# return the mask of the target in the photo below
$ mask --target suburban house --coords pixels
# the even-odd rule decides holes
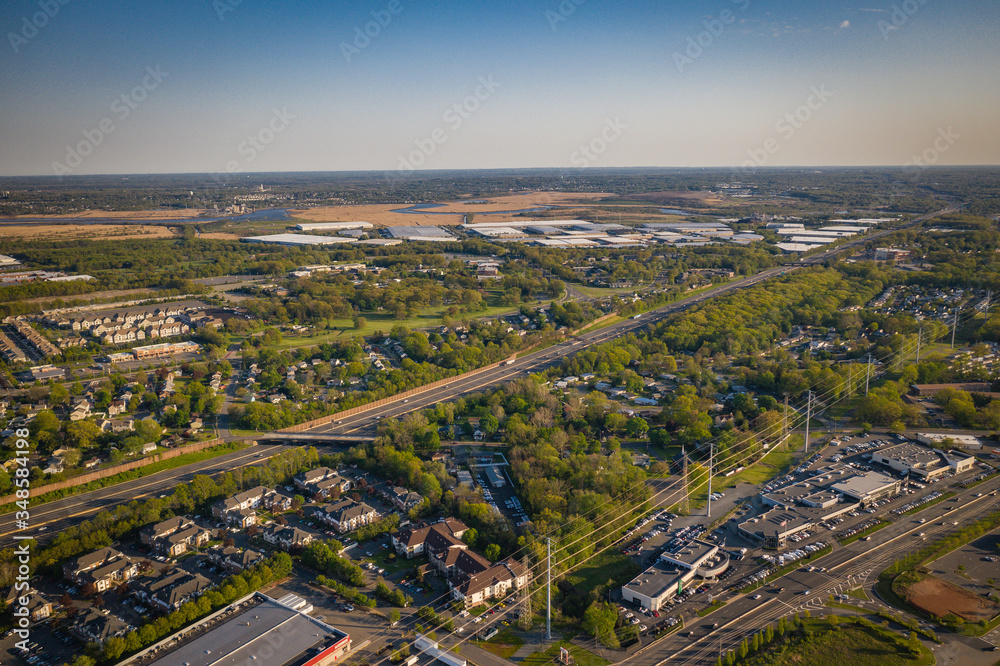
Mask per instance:
[[[231,573],[238,573],[264,560],[264,555],[258,551],[251,549],[242,549],[232,546],[225,546],[219,545],[209,550],[208,555],[209,559],[214,563],[221,566]]]
[[[345,499],[333,504],[316,507],[313,512],[314,518],[326,524],[331,526],[339,532],[344,533],[356,529],[361,526],[370,524],[380,517],[379,511],[364,503],[359,503],[349,499]]]
[[[418,506],[424,499],[422,495],[402,487],[391,487],[384,490],[384,495],[388,501],[392,502],[395,507],[402,511],[408,511]]]
[[[469,575],[463,575],[455,579],[448,580],[452,598],[463,603],[467,608],[475,606],[492,599],[500,598],[507,595],[510,591],[520,589],[527,585],[531,576],[530,571],[516,560],[507,560],[495,564],[481,572]]]
[[[29,617],[32,622],[39,622],[51,616],[53,607],[49,601],[36,592],[32,592],[29,597],[27,607],[29,613]]]
[[[336,488],[341,494],[351,489],[351,482],[339,475],[336,471],[326,467],[321,467],[298,474],[294,478],[294,485],[309,497],[317,497],[324,499],[332,494]]]
[[[192,574],[182,570],[175,569],[165,575],[158,578],[144,577],[135,587],[135,593],[144,602],[165,613],[176,610],[186,601],[196,598],[213,586],[212,581],[197,573]]]
[[[286,551],[307,546],[314,539],[313,535],[295,527],[274,524],[264,528],[262,535],[263,539],[268,543],[276,546]]]
[[[430,564],[448,578],[473,575],[483,572],[491,567],[490,561],[466,547],[464,543],[460,546],[454,545],[442,550],[434,550],[433,548],[428,551],[428,559]]]
[[[199,526],[187,518],[178,516],[154,525],[148,526],[140,531],[140,539],[142,543],[150,546],[160,552],[172,557],[176,557],[197,548],[211,540],[211,530]]]
[[[129,625],[114,615],[106,612],[103,613],[93,608],[87,608],[76,615],[75,621],[70,631],[76,635],[85,642],[95,642],[102,645],[109,637],[122,637],[135,628]]]
[[[106,547],[94,552],[84,555],[64,564],[64,574],[66,578],[80,585],[91,583],[95,585],[97,592],[102,592],[123,582],[127,582],[138,574],[138,567],[132,560],[115,549],[110,547]]]
[[[430,525],[412,526],[400,530],[391,537],[392,544],[397,553],[409,559],[422,555],[426,551],[443,551],[453,547],[467,547],[461,539],[468,528],[465,524],[455,518],[448,518],[441,522]]]
[[[293,498],[283,492],[271,489],[264,486],[259,486],[214,503],[212,507],[213,516],[225,521],[231,525],[238,525],[241,529],[257,523],[255,510],[260,509],[278,511],[285,511],[291,508]]]

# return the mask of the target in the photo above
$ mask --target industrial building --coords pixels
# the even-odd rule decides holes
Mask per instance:
[[[761,496],[762,503],[770,508],[763,513],[749,518],[738,525],[741,534],[768,549],[776,550],[785,547],[792,536],[817,524],[837,517],[888,495],[899,493],[902,481],[877,472],[857,473],[852,468],[845,466],[829,466],[817,471],[815,475],[805,480],[793,482]]]
[[[980,450],[984,447],[982,442],[977,436],[949,433],[917,433],[916,438],[918,442],[931,446],[940,446],[949,441],[951,445],[962,449],[973,450]]]
[[[427,241],[438,242],[457,241],[458,239],[440,227],[434,226],[392,226],[386,228],[386,231],[392,238],[412,241]]]
[[[304,234],[283,233],[263,236],[249,237],[240,238],[241,242],[266,244],[288,246],[292,247],[299,246],[353,243],[357,239],[331,236],[319,236]]]
[[[931,481],[949,472],[959,474],[971,470],[975,463],[975,458],[956,451],[945,452],[927,448],[917,443],[908,442],[872,452],[872,461],[884,465],[893,470],[926,481]]]
[[[337,231],[363,229],[370,229],[374,227],[371,223],[360,221],[354,222],[322,222],[304,223],[298,224],[293,228],[297,231]]]
[[[727,570],[730,558],[715,545],[705,541],[694,539],[674,553],[664,552],[658,561],[622,588],[623,600],[636,603],[651,611],[658,610],[696,577],[704,579],[715,579]]]
[[[202,633],[198,633],[213,625],[205,621],[181,630],[185,634],[199,634],[194,640],[186,641],[184,635],[173,640],[181,644],[152,662],[152,666],[234,666],[238,664],[258,663],[273,666],[329,666],[351,651],[351,638],[348,634],[308,615],[313,607],[304,600],[291,594],[276,600],[256,592],[235,605],[246,609]]]

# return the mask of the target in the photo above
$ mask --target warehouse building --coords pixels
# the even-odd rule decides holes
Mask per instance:
[[[240,238],[241,242],[266,244],[288,246],[292,247],[297,246],[302,246],[336,244],[351,243],[355,242],[355,239],[351,238],[328,236],[319,236],[304,234],[285,233],[262,236]]]
[[[872,461],[884,465],[893,470],[925,481],[932,481],[949,472],[958,474],[969,471],[973,468],[975,461],[974,457],[955,451],[946,452],[927,448],[917,443],[908,442],[872,452]]]
[[[293,228],[297,231],[337,231],[363,229],[370,229],[374,227],[371,223],[360,221],[354,222],[324,222],[304,223],[298,224]]]
[[[636,603],[650,611],[658,610],[697,577],[704,579],[715,579],[727,570],[730,562],[728,556],[715,545],[705,541],[694,539],[673,553],[667,552],[661,554],[659,561],[621,588],[624,600]]]
[[[185,635],[174,638],[180,645],[152,662],[153,666],[230,666],[255,663],[279,666],[329,666],[352,650],[350,635],[308,615],[313,607],[298,596],[289,595],[277,600],[256,592],[237,604],[245,609],[213,627],[211,622],[203,622],[181,630]],[[188,634],[199,634],[192,640],[185,640]]]

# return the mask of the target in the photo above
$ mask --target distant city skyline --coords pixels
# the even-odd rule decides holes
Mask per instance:
[[[239,0],[180,0],[169,3],[74,2],[70,0],[13,0],[0,15],[5,42],[0,48],[0,175],[305,171],[397,171],[510,168],[873,166],[1000,164],[1000,42],[1000,11],[994,0],[830,2],[815,5],[785,0],[719,0],[707,2],[560,0],[502,3],[394,0],[280,3]]]

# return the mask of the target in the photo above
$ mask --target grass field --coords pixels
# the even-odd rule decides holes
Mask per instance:
[[[576,666],[606,666],[612,662],[567,641],[560,641],[543,651],[532,653],[521,662],[522,666],[545,666],[558,663],[560,648],[565,647],[569,652]]]
[[[920,657],[914,659],[910,653],[893,642],[891,632],[843,622],[835,629],[826,620],[814,619],[803,622],[812,635],[806,640],[797,637],[790,643],[771,647],[738,663],[742,666],[826,666],[833,664],[844,666],[929,666],[935,663],[934,657],[924,646],[920,646]]]
[[[473,644],[498,656],[504,659],[510,659],[524,643],[523,639],[515,634],[508,628],[504,628],[501,632],[488,641],[472,641]]]
[[[361,329],[354,329],[353,319],[330,319],[329,324],[333,329],[316,329],[310,334],[302,336],[285,335],[280,343],[274,348],[285,349],[316,345],[328,342],[353,338],[358,335],[369,336],[378,331],[388,334],[393,327],[398,325],[414,330],[441,327],[447,309],[444,305],[420,309],[413,318],[396,319],[390,312],[372,313],[365,313],[361,315],[367,322]],[[460,321],[464,318],[480,320],[517,313],[520,306],[491,306],[481,311],[456,315],[453,320]],[[531,303],[532,308],[551,304],[553,299],[544,299],[536,303]]]
[[[771,450],[758,462],[732,477],[716,477],[713,483],[713,489],[723,490],[744,483],[755,485],[768,481],[793,466],[799,453],[798,448],[804,443],[800,436],[792,436],[784,448]]]
[[[631,294],[637,291],[635,288],[606,288],[586,286],[575,284],[571,286],[577,291],[591,298],[601,298],[614,295]]]
[[[611,581],[615,584],[624,584],[633,578],[641,569],[628,558],[612,547],[588,561],[588,566],[582,567],[567,575],[567,580],[580,590],[590,591]]]

